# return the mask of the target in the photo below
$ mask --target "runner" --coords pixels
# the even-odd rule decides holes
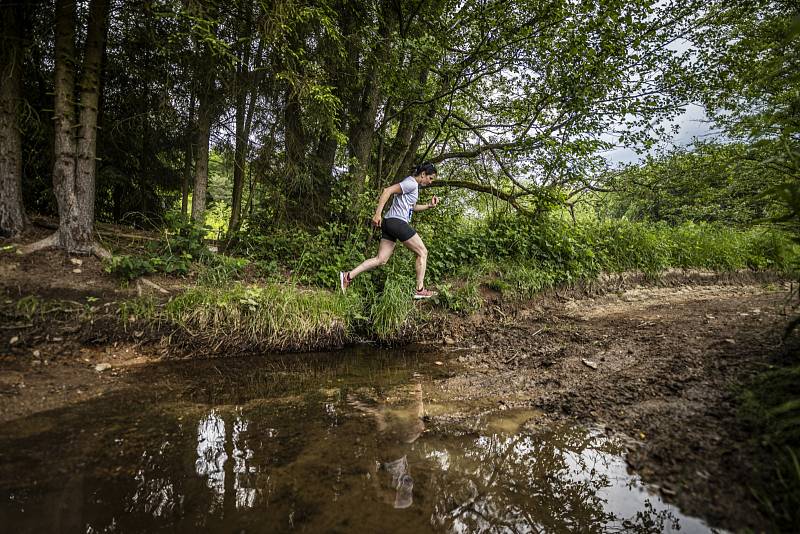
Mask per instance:
[[[416,254],[416,289],[413,299],[424,299],[433,297],[436,293],[424,288],[424,280],[427,258],[427,249],[415,229],[409,225],[413,212],[424,211],[439,204],[438,198],[434,196],[429,204],[417,204],[419,187],[430,185],[437,173],[435,166],[431,163],[425,163],[416,167],[413,177],[409,175],[399,183],[385,188],[382,192],[372,222],[375,226],[381,228],[381,239],[377,255],[363,262],[353,270],[340,272],[340,287],[343,294],[355,277],[364,272],[386,264],[393,253],[398,239],[407,248]],[[394,198],[386,217],[382,219],[383,208],[393,194]]]

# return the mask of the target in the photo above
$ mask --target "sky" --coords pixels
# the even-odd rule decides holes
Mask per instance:
[[[668,121],[665,125],[677,124],[680,128],[679,132],[666,143],[659,145],[660,149],[671,146],[687,146],[692,144],[695,139],[708,140],[721,136],[720,131],[713,128],[702,106],[690,104],[684,113],[673,121]],[[635,151],[626,147],[620,147],[606,152],[602,155],[614,166],[641,161],[647,154],[637,155]],[[648,153],[653,153],[658,149],[654,148]]]

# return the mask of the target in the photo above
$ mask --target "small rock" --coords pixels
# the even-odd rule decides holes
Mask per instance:
[[[598,367],[597,363],[594,362],[586,359],[581,359],[582,363],[587,366],[591,368],[596,370]]]
[[[97,364],[94,368],[97,372],[102,372],[107,370],[111,368],[111,364],[107,363],[99,363],[101,364]]]
[[[63,341],[63,338],[61,337],[53,337],[52,340],[54,342],[59,342]]]
[[[441,361],[435,361],[434,364],[438,366],[444,365],[443,364],[443,362]]]
[[[39,358],[41,356],[41,352],[38,350],[34,350],[33,353],[33,355],[35,358]]]
[[[453,345],[455,344],[455,340],[454,340],[450,337],[445,337],[444,340],[443,339],[445,345]]]
[[[10,338],[9,344],[12,345],[18,342],[19,341],[19,337],[18,336],[14,336]]]
[[[724,341],[724,342],[732,345],[736,344],[735,340],[731,338],[726,338]]]
[[[82,260],[77,258],[70,258],[70,262],[75,265],[79,266],[82,265]]]
[[[660,489],[661,493],[666,496],[673,496],[677,495],[677,491],[671,488],[666,486],[662,486]]]
[[[76,268],[71,271],[75,274],[79,274],[83,272],[82,271],[80,268]]]

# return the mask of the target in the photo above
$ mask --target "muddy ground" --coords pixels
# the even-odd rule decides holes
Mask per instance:
[[[788,284],[743,282],[721,285],[709,277],[709,285],[683,285],[675,287],[636,287],[595,298],[573,299],[550,299],[509,314],[497,308],[491,320],[455,329],[452,350],[464,368],[442,385],[452,400],[469,400],[497,396],[507,407],[530,406],[540,409],[551,418],[566,418],[605,426],[608,431],[632,438],[627,462],[666,500],[677,503],[684,513],[705,518],[711,525],[736,530],[768,530],[768,524],[751,492],[751,486],[763,476],[771,460],[737,419],[738,393],[753,375],[798,353],[797,339],[782,343],[787,310]]]
[[[613,278],[592,289],[593,298],[578,290],[554,293],[525,304],[508,304],[492,293],[482,311],[470,317],[448,317],[421,329],[422,340],[441,353],[452,375],[440,383],[441,400],[501,399],[499,407],[536,407],[550,419],[569,419],[605,426],[609,432],[632,437],[628,462],[645,480],[686,513],[706,518],[711,525],[734,529],[763,529],[766,523],[750,491],[750,483],[760,479],[769,460],[736,418],[738,388],[755,374],[791,355],[798,343],[780,341],[787,320],[789,285],[771,276],[670,273],[659,284],[643,284],[641,278]],[[135,286],[124,287],[104,273],[96,260],[83,258],[80,264],[58,252],[45,251],[24,257],[0,255],[0,422],[87,400],[128,385],[129,371],[162,359],[164,349],[133,326],[124,333],[110,311],[115,303],[143,291]],[[14,312],[19,299],[32,294],[61,301],[69,310],[53,310],[26,320]],[[158,282],[172,291],[169,279]]]

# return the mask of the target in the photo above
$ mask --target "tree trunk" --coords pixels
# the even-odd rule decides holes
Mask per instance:
[[[194,122],[194,115],[196,103],[196,96],[193,88],[190,99],[190,106],[186,134],[186,144],[184,158],[184,169],[181,192],[181,214],[185,217],[188,213],[188,206],[189,184],[191,180],[193,158],[194,136],[195,129]]]
[[[0,236],[16,236],[23,232],[28,224],[23,205],[21,185],[22,165],[22,138],[17,119],[18,104],[21,98],[22,64],[21,28],[23,21],[21,4],[6,5],[4,2],[0,8],[2,19],[2,48],[0,55]]]
[[[211,96],[208,89],[200,95],[197,121],[196,140],[196,152],[195,172],[191,214],[194,221],[204,225],[205,219],[206,200],[208,177],[209,147],[211,122]]]
[[[56,243],[71,251],[83,240],[78,234],[73,239],[71,230],[79,228],[79,208],[75,190],[76,164],[76,141],[73,134],[73,127],[75,111],[73,104],[74,74],[74,66],[76,62],[74,41],[76,20],[75,3],[68,0],[57,0],[56,7],[55,62],[54,139],[54,154],[53,185],[59,212],[59,228],[57,232]]]
[[[255,102],[257,98],[257,88],[260,75],[251,80],[251,43],[249,39],[244,39],[243,44],[244,48],[240,56],[240,66],[237,70],[235,82],[236,100],[235,120],[236,124],[234,156],[234,176],[231,203],[231,214],[228,226],[228,235],[232,236],[240,228],[242,196],[244,181],[244,174],[249,144],[249,138]],[[252,15],[252,2],[245,2],[244,9],[243,24],[239,31],[240,37],[248,36],[253,32]],[[258,44],[254,60],[254,70],[259,68],[263,47],[263,38]]]
[[[258,97],[258,86],[262,76],[258,74],[253,81],[249,92],[240,86],[241,96],[237,99],[236,120],[236,142],[234,158],[234,181],[233,185],[231,215],[228,230],[231,235],[239,230],[241,223],[241,210],[244,180],[244,175],[249,147],[249,141],[256,101]],[[260,67],[264,43],[261,39],[258,45],[254,62],[254,72]],[[252,73],[247,66],[241,74],[243,78]],[[245,54],[245,65],[249,64],[249,54]],[[249,102],[246,101],[249,93]],[[246,104],[248,110],[244,110]]]
[[[246,92],[239,86],[239,92],[236,96],[235,123],[234,171],[233,172],[233,184],[231,202],[231,215],[229,221],[228,232],[231,236],[238,228],[239,224],[243,184],[244,167],[246,163],[247,140],[245,137],[245,121],[247,97]]]
[[[372,64],[365,80],[364,87],[361,97],[360,111],[357,115],[360,119],[355,122],[350,133],[350,139],[351,155],[356,161],[350,170],[352,182],[354,187],[353,193],[356,198],[363,191],[370,160],[372,145],[375,129],[375,120],[380,99],[380,91],[379,70],[377,58]]]
[[[78,203],[81,207],[79,217],[80,235],[85,238],[85,243],[91,246],[95,211],[97,156],[97,128],[100,97],[101,66],[105,47],[109,0],[93,0],[90,5],[88,29],[80,88],[79,118],[77,148],[77,159],[76,192]]]
[[[105,39],[109,6],[108,0],[92,0],[89,7],[89,19],[80,87],[80,124],[75,125],[74,91],[75,67],[78,63],[75,53],[76,2],[68,0],[56,0],[55,63],[54,148],[53,186],[59,209],[59,230],[51,236],[24,248],[22,252],[30,252],[51,246],[63,247],[69,253],[87,254],[93,253],[101,257],[109,257],[109,253],[93,241],[96,158],[96,137],[97,117],[100,99],[100,69],[105,46]]]

